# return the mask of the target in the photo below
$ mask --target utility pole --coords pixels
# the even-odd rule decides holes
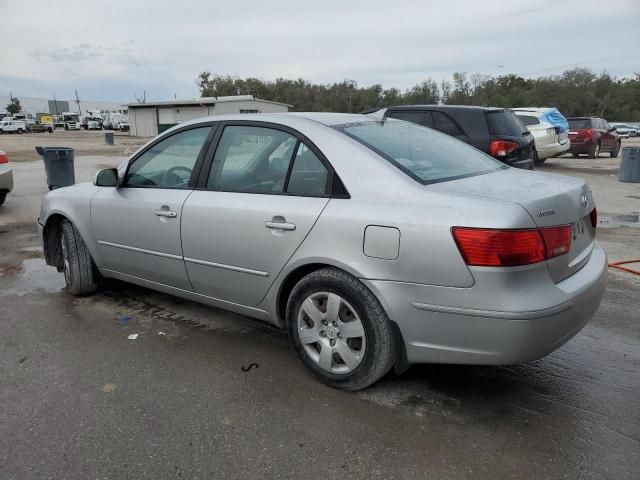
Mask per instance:
[[[76,89],[75,92],[76,102],[78,107],[78,111],[79,115],[81,115],[80,102],[78,95],[78,93]]]
[[[58,109],[56,96],[55,91],[53,95],[54,97],[54,106],[56,118],[58,115]],[[57,118],[56,119],[57,121]]]

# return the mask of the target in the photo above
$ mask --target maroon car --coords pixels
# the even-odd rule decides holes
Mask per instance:
[[[607,121],[601,118],[593,117],[574,117],[567,119],[569,124],[570,153],[575,157],[584,153],[593,158],[597,158],[601,152],[609,152],[611,157],[617,157],[621,146],[621,141],[620,137]]]

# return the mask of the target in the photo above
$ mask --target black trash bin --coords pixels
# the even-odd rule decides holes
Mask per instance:
[[[66,147],[36,147],[36,151],[43,157],[49,190],[60,187],[72,185],[75,183],[74,156],[74,149]]]
[[[108,145],[114,145],[114,132],[105,132],[105,143]]]

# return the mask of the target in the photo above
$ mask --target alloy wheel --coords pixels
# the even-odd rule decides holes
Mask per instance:
[[[331,373],[343,374],[352,372],[359,366],[364,357],[366,346],[366,337],[363,323],[354,308],[343,298],[335,293],[325,292],[318,292],[307,297],[302,304],[298,313],[297,322],[297,332],[305,353],[321,368]]]

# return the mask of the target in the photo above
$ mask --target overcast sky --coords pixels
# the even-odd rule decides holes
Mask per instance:
[[[640,0],[546,0],[514,1],[469,0],[345,0],[187,1],[90,0],[38,1],[0,0],[1,35],[0,58],[0,95],[25,96],[71,99],[75,88],[82,99],[127,102],[146,91],[147,99],[190,98],[199,95],[193,79],[202,71],[273,80],[278,77],[299,78],[324,83],[352,79],[363,85],[375,84],[406,89],[429,76],[439,81],[457,71],[488,74],[517,73],[526,76],[550,75],[578,65],[621,77],[640,72]]]

